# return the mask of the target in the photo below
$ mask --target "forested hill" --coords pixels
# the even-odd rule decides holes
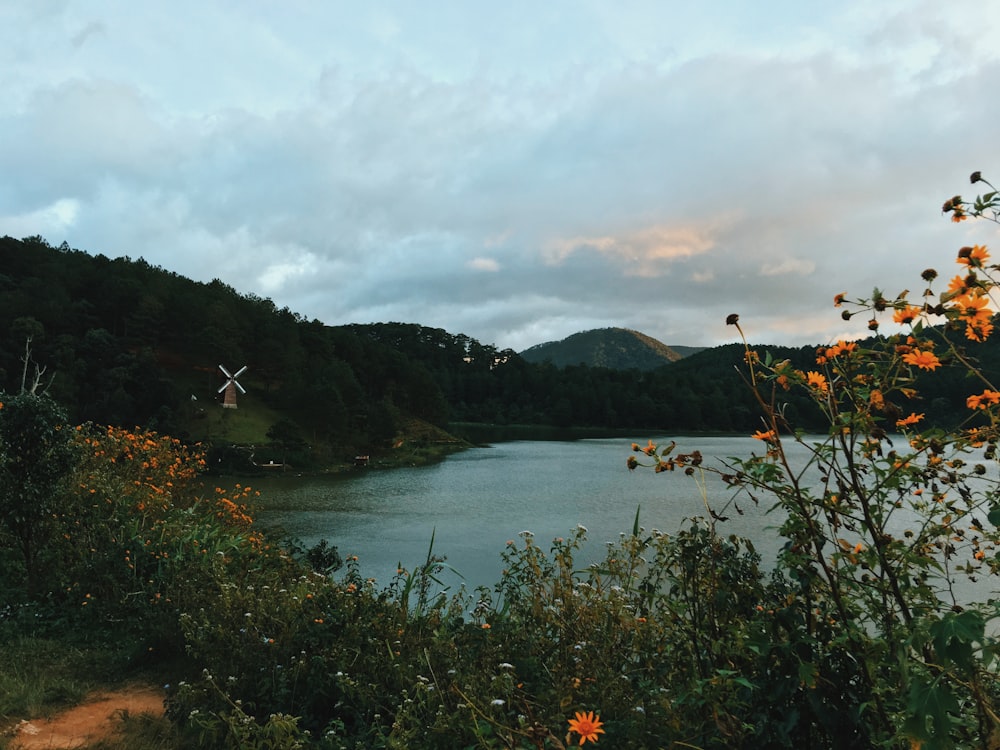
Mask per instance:
[[[622,370],[635,369],[649,371],[678,360],[686,355],[656,339],[637,331],[621,328],[603,328],[576,333],[562,340],[539,344],[521,352],[520,356],[529,362],[538,363],[551,362],[554,366],[584,365]],[[684,347],[687,353],[693,353],[702,349],[694,347]]]
[[[62,246],[52,247],[39,237],[20,240],[4,237],[0,243],[0,385],[9,392],[21,388],[26,338],[31,337],[31,359],[45,369],[43,379],[77,422],[149,427],[186,439],[218,445],[234,443],[276,446],[302,461],[336,461],[360,453],[383,454],[415,438],[438,443],[459,423],[526,424],[665,431],[752,431],[760,428],[759,413],[737,371],[744,357],[740,344],[707,349],[652,371],[538,363],[464,335],[410,323],[331,326],[306,318],[263,297],[239,292],[219,280],[201,284],[138,259],[111,259]],[[918,409],[948,419],[964,412],[965,391],[940,372],[922,388],[929,400]],[[219,363],[234,371],[246,365],[237,411],[220,408],[218,389],[225,381]],[[813,348],[762,347],[804,369],[816,369]],[[806,427],[817,423],[812,405],[792,394],[786,409]],[[982,350],[984,364],[991,351],[995,365],[996,346]]]

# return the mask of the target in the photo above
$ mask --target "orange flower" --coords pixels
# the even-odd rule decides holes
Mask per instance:
[[[599,715],[595,716],[594,712],[578,712],[575,713],[575,718],[568,721],[570,732],[574,732],[580,735],[579,745],[584,745],[588,740],[595,743],[599,740],[598,735],[604,733]]]
[[[816,389],[821,392],[826,393],[828,390],[828,384],[825,376],[815,371],[809,371],[806,375],[808,385]]]
[[[873,389],[870,394],[869,400],[872,407],[873,408],[880,411],[885,408],[884,396],[881,390]]]
[[[991,334],[993,330],[993,324],[990,322],[986,322],[977,321],[977,322],[968,324],[966,330],[966,337],[972,341],[981,342],[985,341]]]
[[[992,405],[1000,404],[1000,392],[988,389],[981,394],[977,395],[972,395],[967,398],[967,407],[971,409],[985,409]]]
[[[950,281],[948,288],[948,292],[954,294],[964,293],[968,290],[967,279],[970,277],[957,275]]]
[[[845,299],[847,293],[840,293],[834,296],[834,307],[840,307]]]
[[[925,370],[932,371],[941,365],[941,362],[933,352],[917,349],[903,356],[903,361],[908,364]]]
[[[769,430],[765,431],[758,431],[753,434],[752,437],[759,440],[766,441],[772,441],[776,439],[776,434],[774,430]]]
[[[915,424],[922,420],[924,416],[924,414],[911,413],[908,417],[896,420],[896,426],[899,428]]]
[[[988,298],[980,294],[967,293],[956,297],[954,303],[960,314],[960,318],[966,322],[966,337],[974,341],[983,341],[991,334],[993,329],[992,318],[993,312],[988,308],[989,302]]]
[[[896,310],[893,317],[894,322],[901,324],[910,324],[921,314],[921,308],[911,305],[907,305],[902,308]]]
[[[847,341],[839,340],[838,342],[826,350],[826,357],[831,358],[836,357],[842,354],[849,354],[853,352],[857,349],[857,343],[853,341]]]
[[[982,245],[975,245],[970,248],[965,246],[959,251],[957,261],[958,263],[972,267],[983,267],[985,261],[989,259],[989,253],[986,247]]]

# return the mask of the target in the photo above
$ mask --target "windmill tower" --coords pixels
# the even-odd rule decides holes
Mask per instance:
[[[237,389],[241,394],[246,394],[246,390],[237,382],[237,378],[247,370],[247,366],[244,366],[233,375],[220,363],[219,368],[228,380],[218,389],[217,393],[223,393],[223,408],[237,409],[236,396]]]

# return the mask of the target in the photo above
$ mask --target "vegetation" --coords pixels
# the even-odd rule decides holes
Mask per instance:
[[[210,465],[250,471],[249,451],[232,454],[231,444],[277,450],[298,470],[349,464],[359,454],[388,458],[399,443],[429,452],[455,445],[447,433],[409,430],[416,423],[443,430],[460,423],[655,430],[744,432],[756,427],[755,406],[731,365],[738,351],[732,346],[707,350],[652,371],[528,362],[517,354],[444,330],[403,323],[327,326],[253,295],[240,294],[220,281],[197,283],[139,260],[94,256],[67,246],[51,247],[40,236],[18,240],[0,237],[0,319],[11,322],[0,331],[0,386],[16,392],[24,375],[24,343],[30,337],[34,359],[45,366],[40,387],[67,410],[69,421],[153,429],[188,442],[201,442],[211,451]],[[233,369],[249,365],[240,381],[249,390],[236,411],[219,409],[220,364]],[[819,416],[806,397],[791,397],[802,422],[820,425]],[[774,355],[805,366],[811,358],[811,349],[773,348]],[[947,393],[934,414],[949,414]]]
[[[678,445],[634,444],[628,466],[684,472],[704,490],[706,513],[672,534],[643,531],[639,517],[600,562],[581,569],[574,560],[588,533],[581,527],[545,546],[525,532],[502,551],[505,571],[496,585],[446,597],[435,582],[444,565],[431,544],[426,559],[382,588],[360,575],[355,559],[340,562],[328,546],[297,552],[258,532],[245,505],[253,490],[203,492],[196,481],[205,464],[200,449],[150,431],[83,425],[71,430],[43,394],[26,390],[0,398],[0,454],[5,468],[46,489],[31,555],[17,554],[25,523],[18,483],[0,484],[0,631],[20,654],[66,649],[65,665],[97,663],[119,673],[152,669],[170,684],[168,704],[176,748],[561,748],[588,743],[615,748],[847,747],[992,748],[1000,746],[998,604],[963,595],[962,581],[993,580],[1000,572],[1000,491],[997,456],[1000,433],[1000,389],[976,359],[993,330],[993,300],[1000,274],[983,245],[958,252],[961,272],[940,292],[935,270],[924,270],[921,296],[836,297],[846,319],[861,317],[875,334],[885,317],[909,327],[907,333],[822,346],[804,367],[742,343],[735,358],[755,408],[759,452],[717,468]],[[728,503],[714,504],[707,482],[716,481],[730,504],[745,497],[774,509],[785,543],[774,570],[764,570],[750,542],[723,532]],[[960,374],[964,397],[955,427],[927,426],[923,387]],[[61,699],[29,693],[30,673],[12,672],[0,717],[12,723],[24,706]],[[14,428],[27,414],[33,443],[60,450],[50,472],[31,474]],[[993,189],[971,203],[954,197],[944,205],[954,220],[978,216],[997,220],[1000,203]],[[804,438],[789,405],[797,392],[827,425],[820,437]],[[811,456],[805,466],[790,462],[788,442],[801,442]],[[743,338],[739,316],[728,319]]]

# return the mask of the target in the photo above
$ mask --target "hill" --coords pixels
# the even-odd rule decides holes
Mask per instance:
[[[36,363],[45,369],[44,384],[74,422],[151,429],[210,447],[213,467],[251,466],[254,458],[307,470],[352,464],[356,455],[370,455],[372,463],[419,462],[453,448],[455,434],[490,441],[464,425],[552,427],[563,437],[577,427],[595,434],[706,431],[747,433],[760,428],[760,409],[742,380],[743,346],[734,343],[685,355],[639,333],[618,328],[583,333],[566,340],[567,364],[558,367],[550,345],[533,347],[522,356],[466,336],[413,323],[392,322],[333,326],[307,319],[260,296],[238,292],[221,281],[199,283],[137,259],[111,259],[62,246],[53,248],[39,236],[20,240],[2,236],[0,248],[0,391],[16,392],[22,384],[26,341],[30,339],[29,383]],[[964,415],[968,386],[949,367],[920,378],[924,402],[898,406],[926,413],[926,422],[947,425]],[[758,351],[804,370],[817,368],[815,347],[766,346]],[[804,428],[822,427],[815,405],[801,393],[780,393],[785,408]],[[234,372],[247,365],[238,382],[248,391],[237,395],[238,409],[222,409],[219,390],[225,382],[219,363]],[[968,351],[988,372],[1000,368],[1000,344],[991,340]]]
[[[539,363],[549,362],[558,367],[581,365],[619,370],[635,370],[648,371],[658,368],[701,350],[697,347],[683,347],[683,353],[677,348],[672,348],[653,338],[635,330],[613,327],[586,331],[574,334],[560,341],[541,343],[521,352],[520,356],[528,362]]]

